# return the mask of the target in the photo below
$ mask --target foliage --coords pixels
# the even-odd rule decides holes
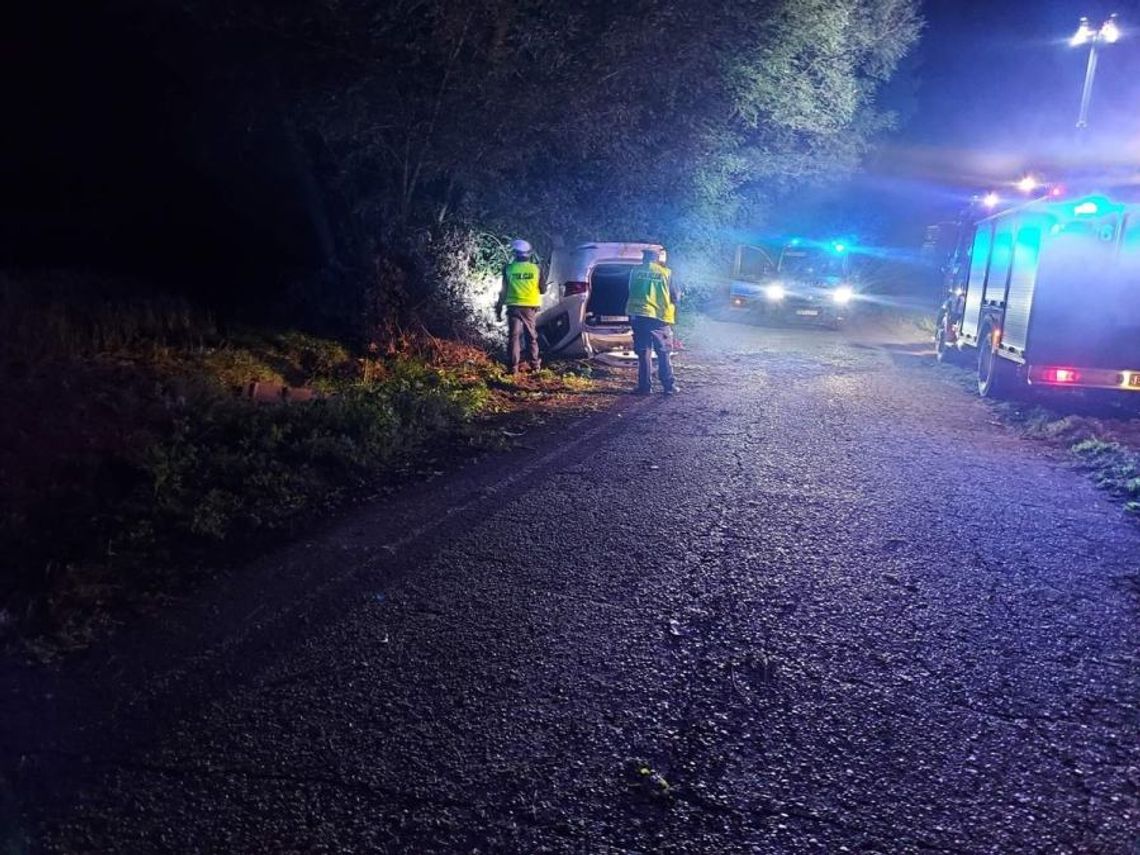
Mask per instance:
[[[0,609],[15,609],[26,628],[43,629],[54,621],[50,604],[70,599],[89,609],[93,599],[113,598],[109,591],[169,590],[162,574],[193,563],[216,543],[241,544],[257,533],[292,526],[300,516],[333,503],[415,458],[426,445],[458,435],[464,445],[472,418],[487,408],[497,368],[479,351],[442,342],[396,358],[357,358],[340,343],[302,333],[246,330],[206,347],[163,348],[150,341],[104,353],[89,350],[83,337],[63,338],[31,364],[19,353],[5,352],[1,367],[12,380],[0,395],[5,417],[0,420],[0,497],[6,510],[0,517],[0,544],[8,564],[0,580]],[[304,404],[258,403],[232,394],[255,378],[320,388],[325,396]],[[116,312],[125,318],[131,313],[125,303]],[[97,592],[78,597],[80,586]]]
[[[205,352],[202,360],[207,373],[218,381],[222,388],[227,391],[243,386],[251,381],[277,382],[296,386],[307,385],[326,391],[335,389],[340,381],[353,378],[360,368],[344,344],[294,330],[280,333],[243,332]]]
[[[1025,407],[1009,403],[995,407],[996,411],[1020,427],[1027,436],[1053,443],[1068,449],[1076,459],[1078,467],[1087,472],[1095,484],[1123,502],[1126,510],[1133,513],[1140,512],[1140,440],[1133,411],[1119,405],[1131,402],[1080,399],[1079,397],[1066,399],[1066,406],[1071,412],[1064,414],[1048,406],[1040,405]]]
[[[362,484],[397,457],[469,420],[486,403],[486,390],[458,379],[454,374],[413,361],[399,361],[379,381],[346,383],[336,396],[297,406],[254,406],[227,398],[184,412],[177,419],[172,432],[147,449],[142,461],[149,492],[142,507],[148,526],[155,530],[221,540],[237,532],[280,527],[302,510]]]
[[[386,341],[422,321],[436,334],[468,296],[455,293],[456,283],[482,283],[483,252],[455,251],[455,244],[488,234],[524,234],[548,251],[561,240],[658,237],[685,255],[716,247],[733,226],[758,226],[774,196],[807,179],[835,176],[849,170],[892,117],[876,107],[876,93],[918,37],[920,25],[914,0],[743,0],[566,3],[553,0],[377,0],[230,4],[215,0],[184,0],[183,9],[223,45],[257,45],[262,62],[216,66],[217,89],[248,93],[235,110],[263,124],[288,128],[314,196],[309,210],[335,237],[336,264],[372,276],[373,336]],[[444,316],[431,316],[436,300],[445,304]]]
[[[234,347],[227,344],[206,354],[203,361],[208,375],[215,379],[225,389],[239,390],[252,381],[284,383],[284,376],[255,353],[243,348]]]
[[[1090,437],[1074,444],[1071,450],[1081,461],[1083,466],[1090,470],[1098,486],[1126,500],[1126,508],[1133,512],[1140,510],[1140,454],[1127,448],[1120,443],[1095,437]]]
[[[34,282],[9,274],[0,274],[0,356],[25,363],[62,358],[80,358],[98,354],[127,353],[173,346],[184,347],[204,346],[220,337],[215,317],[181,297],[156,293],[143,293],[144,285],[57,272],[37,275]]]

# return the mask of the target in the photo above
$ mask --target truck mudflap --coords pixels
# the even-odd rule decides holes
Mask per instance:
[[[1059,388],[1088,388],[1140,392],[1140,368],[1119,370],[1065,365],[1028,365],[1026,373],[1029,385]]]

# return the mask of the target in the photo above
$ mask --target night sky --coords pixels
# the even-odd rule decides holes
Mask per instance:
[[[864,191],[885,195],[891,208],[933,220],[942,212],[949,212],[974,193],[1001,186],[1030,171],[1054,181],[1090,155],[1099,161],[1140,163],[1140,2],[1109,5],[1102,2],[979,2],[975,0],[929,0],[923,5],[928,28],[912,61],[918,84],[914,92],[911,115],[871,162],[868,174],[856,183]],[[1083,14],[1097,27],[1111,12],[1117,12],[1126,37],[1102,50],[1092,100],[1087,141],[1079,143],[1075,129],[1088,48],[1070,48],[1067,42]]]

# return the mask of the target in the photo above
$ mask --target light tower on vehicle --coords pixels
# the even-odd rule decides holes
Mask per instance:
[[[1070,46],[1077,47],[1089,44],[1089,52],[1078,118],[1076,127],[1081,130],[1087,129],[1089,104],[1098,61],[1098,46],[1116,43],[1122,35],[1117,22],[1117,17],[1115,13],[1102,23],[1099,29],[1091,28],[1088,17],[1082,17],[1077,30],[1070,39]]]

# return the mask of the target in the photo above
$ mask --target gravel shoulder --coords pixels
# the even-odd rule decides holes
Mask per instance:
[[[551,852],[1128,852],[1137,828],[1136,603],[1140,532],[1053,448],[1027,442],[939,374],[914,336],[871,329],[838,334],[701,321],[688,335],[678,399],[631,401],[544,444],[360,512],[312,540],[271,557],[180,622],[148,667],[116,678],[116,655],[92,660],[83,700],[60,705],[52,732],[69,736],[26,748],[15,775],[9,838],[48,852],[228,851]],[[51,709],[49,679],[22,697],[27,717]],[[37,799],[65,780],[73,783],[65,797]],[[85,705],[110,713],[83,727]]]

